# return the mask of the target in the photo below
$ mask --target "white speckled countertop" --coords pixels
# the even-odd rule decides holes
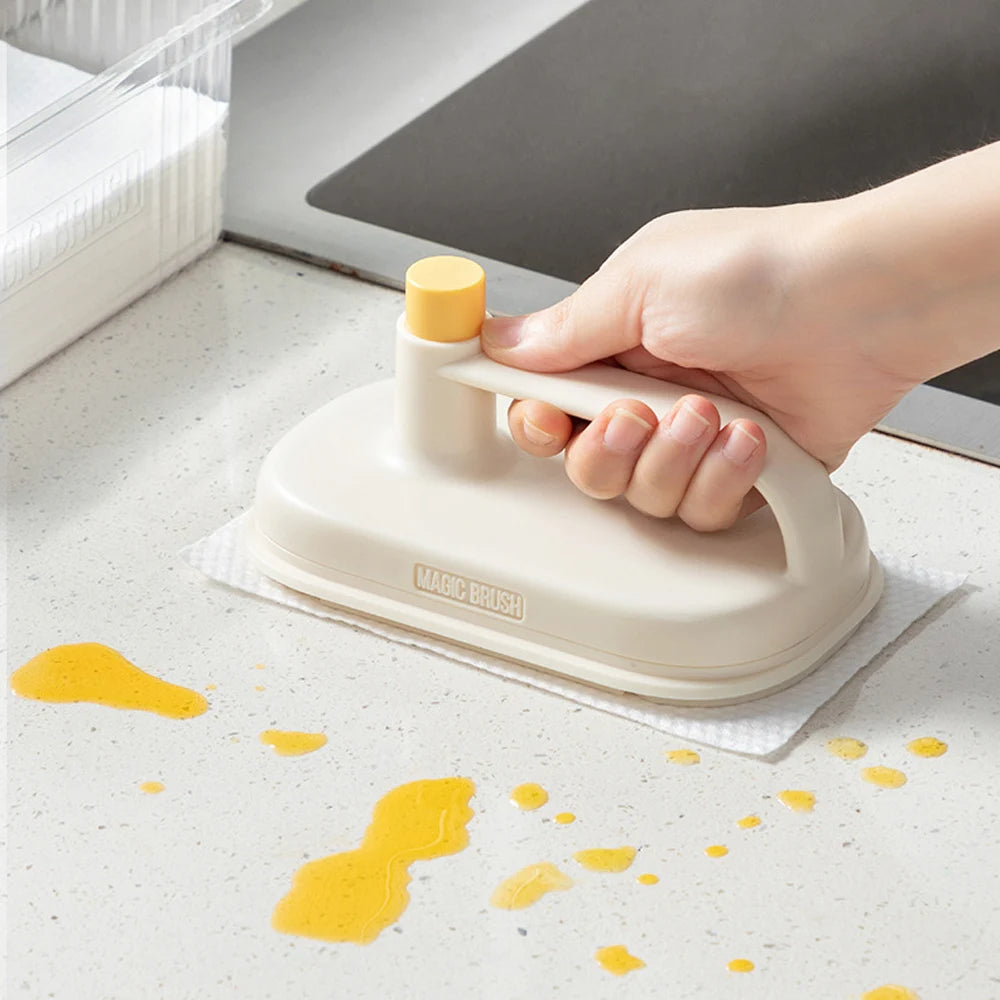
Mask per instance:
[[[198,689],[216,683],[209,714],[184,722],[90,705],[49,705],[8,696],[8,997],[84,1000],[565,996],[848,1000],[886,982],[907,985],[923,1000],[1000,998],[1000,470],[874,434],[860,444],[838,480],[861,506],[876,544],[970,576],[962,591],[912,629],[823,709],[782,759],[766,763],[706,749],[697,767],[668,765],[663,752],[679,745],[655,732],[420,652],[207,584],[176,553],[249,505],[259,461],[286,427],[330,397],[388,371],[399,294],[274,256],[226,245],[0,394],[8,450],[9,670],[55,643],[104,641],[152,672]],[[464,775],[476,782],[470,847],[458,855],[414,866],[410,908],[372,946],[330,945],[275,933],[269,915],[301,862],[356,845],[376,799],[403,781]],[[546,859],[572,872],[578,885],[514,914],[488,906],[494,885],[524,865]],[[616,876],[573,871],[573,850],[622,844],[641,849],[632,871]],[[256,738],[269,727],[326,731],[329,745],[304,758],[276,758]],[[595,964],[595,948],[620,942],[648,965],[618,980]],[[543,783],[552,799],[540,812],[522,814],[506,802],[511,787],[526,780]],[[879,763],[904,769],[909,784],[888,792],[860,781],[859,766]],[[861,764],[835,759],[823,745],[834,734],[859,737],[872,747]],[[793,815],[773,798],[783,787],[815,790],[816,812]],[[951,750],[934,761],[911,757],[904,744],[923,734],[941,737]],[[755,811],[764,823],[754,831],[737,830],[735,820]],[[736,956],[757,963],[749,975],[726,972]],[[137,785],[155,778],[167,786],[161,795],[143,795]],[[577,823],[561,827],[550,820],[561,809],[577,813]],[[727,843],[729,856],[709,860],[702,848]],[[658,873],[659,885],[639,886],[635,874]]]

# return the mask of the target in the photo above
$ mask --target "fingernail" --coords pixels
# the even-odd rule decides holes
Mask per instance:
[[[604,432],[604,443],[609,450],[623,454],[630,453],[638,450],[653,430],[652,425],[627,409],[619,408],[615,411]]]
[[[744,465],[752,458],[762,444],[762,440],[748,431],[741,424],[734,424],[723,448],[723,454],[736,465]]]
[[[710,426],[710,422],[698,412],[686,401],[675,414],[668,428],[669,436],[680,444],[686,446],[693,445],[704,436]]]
[[[504,350],[518,346],[523,336],[524,317],[492,317],[484,321],[481,333],[482,340],[488,345],[494,348]]]
[[[528,418],[524,418],[522,427],[525,438],[529,441],[537,446],[547,446],[556,440],[556,436],[546,432]]]

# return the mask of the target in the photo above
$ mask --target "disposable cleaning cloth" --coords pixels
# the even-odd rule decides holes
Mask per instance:
[[[878,605],[851,638],[817,670],[789,689],[741,705],[709,708],[684,708],[658,704],[633,695],[603,691],[574,681],[346,612],[277,584],[259,573],[241,542],[243,515],[180,553],[188,563],[212,579],[229,586],[317,616],[357,626],[394,641],[437,653],[456,661],[563,696],[575,702],[636,721],[681,738],[742,753],[763,756],[781,749],[805,724],[809,717],[875,656],[943,598],[962,584],[964,576],[920,567],[885,554],[878,555],[885,572],[885,590]]]

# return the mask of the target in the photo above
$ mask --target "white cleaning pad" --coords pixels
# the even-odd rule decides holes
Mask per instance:
[[[965,580],[963,575],[921,568],[885,555],[879,556],[885,572],[885,589],[880,603],[843,647],[816,671],[787,690],[742,705],[712,708],[682,708],[652,703],[637,696],[603,691],[556,675],[526,667],[337,609],[284,587],[261,575],[246,553],[241,540],[243,515],[181,552],[183,559],[212,579],[235,588],[314,615],[357,626],[394,641],[420,648],[563,696],[581,704],[615,714],[691,741],[752,755],[768,755],[785,745],[817,710],[853,676],[908,627]]]

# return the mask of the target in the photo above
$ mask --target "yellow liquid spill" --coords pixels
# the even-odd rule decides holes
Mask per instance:
[[[549,798],[547,791],[537,783],[526,783],[518,786],[511,791],[510,801],[520,809],[528,811],[536,810],[547,803]]]
[[[205,685],[205,691],[214,691],[218,689],[218,685],[214,683],[210,683]]]
[[[761,824],[760,818],[754,815],[749,815],[737,821],[737,826],[743,829],[748,829],[756,827]]]
[[[149,794],[157,794],[165,790],[165,785],[158,781],[148,781],[140,784],[139,787],[142,792]]]
[[[917,994],[905,987],[890,984],[879,987],[863,994],[861,1000],[919,1000]]]
[[[732,972],[743,973],[753,971],[755,967],[752,961],[745,959],[733,959],[727,963],[727,969]]]
[[[922,737],[914,740],[907,745],[907,750],[911,753],[917,756],[927,758],[933,758],[941,756],[948,751],[948,744],[933,737]]]
[[[549,892],[569,889],[573,884],[572,880],[551,863],[545,862],[528,866],[502,882],[494,892],[491,898],[491,904],[496,907],[509,910],[522,909],[535,903]]]
[[[815,804],[815,795],[809,791],[799,790],[785,790],[778,793],[777,797],[781,803],[793,811],[798,812],[811,812]]]
[[[255,685],[254,688],[256,691],[261,692],[265,690],[265,687],[262,685]]]
[[[574,860],[584,868],[593,871],[612,873],[621,873],[630,867],[636,855],[636,849],[626,846],[619,848],[602,848],[582,850],[573,855]]]
[[[883,766],[875,766],[862,769],[861,775],[864,780],[883,788],[898,788],[905,784],[907,780],[905,773],[895,769]]]
[[[728,854],[728,848],[723,845],[712,845],[705,848],[704,853],[708,856],[714,858],[722,857]]]
[[[334,942],[343,940],[365,945],[376,939],[380,932],[400,918],[408,903],[409,864],[456,853],[468,845],[467,823],[474,815],[468,804],[475,790],[472,782],[464,778],[447,778],[412,782],[393,789],[377,802],[360,848],[304,864],[294,875],[291,891],[277,903],[272,915],[272,925],[277,931]]]
[[[660,881],[657,875],[649,873],[644,873],[637,876],[637,882],[643,885],[655,885]]]
[[[266,669],[266,665],[262,664],[256,664],[254,668],[254,669],[258,670],[262,670]]]
[[[696,751],[688,749],[679,749],[666,752],[666,758],[672,763],[684,766],[688,766],[700,763],[700,756]]]
[[[554,815],[554,820],[557,824],[564,825],[572,823],[576,820],[575,814],[568,812],[561,812]]]
[[[138,668],[113,649],[98,643],[81,643],[58,646],[39,654],[15,671],[11,678],[11,689],[21,697],[50,702],[89,702],[118,708],[146,711],[177,719],[192,718],[207,711],[208,702],[200,693],[159,679]]]
[[[869,747],[863,742],[853,738],[841,737],[830,739],[826,745],[828,750],[837,757],[846,760],[856,760],[865,756]]]
[[[321,733],[311,733],[292,731],[268,730],[261,733],[259,737],[261,743],[271,746],[276,754],[283,756],[295,756],[307,754],[320,748],[327,743],[327,737]]]
[[[595,958],[602,967],[613,974],[620,976],[632,971],[646,967],[645,963],[640,959],[630,954],[624,945],[616,945],[598,949],[595,953]]]

